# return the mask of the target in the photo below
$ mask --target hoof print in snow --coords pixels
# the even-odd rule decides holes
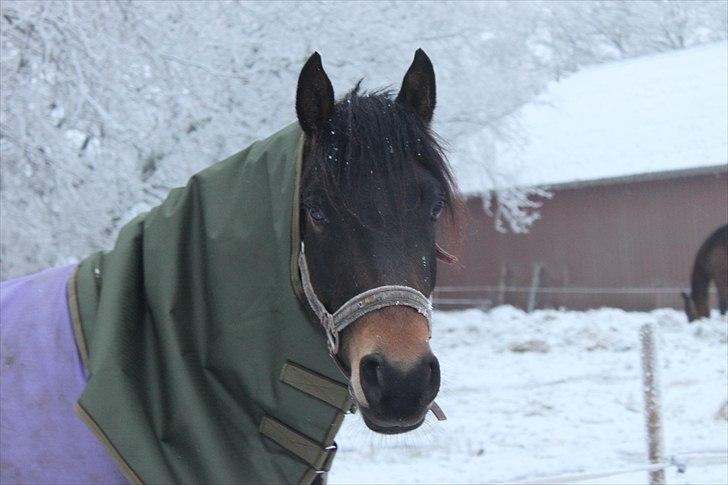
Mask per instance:
[[[715,415],[715,420],[718,421],[723,420],[728,421],[728,400],[726,400],[721,406],[718,410]]]
[[[533,339],[522,342],[514,342],[509,345],[509,350],[516,353],[525,353],[529,352],[540,353],[548,353],[550,349],[548,345],[544,340]]]

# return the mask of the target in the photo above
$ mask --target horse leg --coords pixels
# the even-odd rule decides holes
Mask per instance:
[[[718,306],[721,315],[725,315],[728,308],[728,273],[728,268],[724,267],[725,265],[716,264],[711,276],[716,288],[718,296]]]

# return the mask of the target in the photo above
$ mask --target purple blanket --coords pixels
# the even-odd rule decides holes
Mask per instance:
[[[84,388],[86,376],[75,345],[67,301],[67,282],[75,266],[67,266],[0,283],[0,367],[2,371],[0,382],[0,484],[75,484],[88,483],[109,484],[126,482],[106,452],[93,435],[74,413],[73,406]]]

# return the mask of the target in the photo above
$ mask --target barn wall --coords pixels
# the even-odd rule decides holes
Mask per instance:
[[[438,287],[499,286],[504,263],[508,270],[505,282],[509,287],[529,287],[535,263],[543,265],[541,286],[555,288],[583,288],[586,293],[559,293],[537,294],[537,307],[595,308],[606,306],[635,310],[644,310],[668,306],[683,308],[679,293],[590,293],[588,289],[653,288],[687,288],[694,257],[699,246],[714,229],[728,222],[728,172],[717,174],[684,176],[670,179],[622,183],[560,190],[542,206],[541,217],[528,234],[502,234],[495,231],[492,219],[483,212],[481,199],[470,199],[467,203],[469,218],[465,238],[458,252],[463,268],[455,268],[439,265]],[[483,289],[476,291],[436,291],[436,302],[452,302],[438,305],[444,307],[477,305],[451,303],[460,299],[485,300],[485,304],[503,302],[526,308],[528,294],[521,291],[501,292]]]

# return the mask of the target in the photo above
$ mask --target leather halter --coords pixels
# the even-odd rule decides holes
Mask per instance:
[[[317,296],[311,282],[305,252],[304,244],[302,240],[298,260],[303,290],[310,307],[318,318],[326,334],[330,354],[343,373],[343,366],[338,356],[339,344],[339,333],[350,324],[368,313],[390,306],[409,306],[425,317],[428,327],[428,338],[431,337],[432,301],[419,291],[411,287],[398,285],[389,285],[381,286],[367,290],[351,298],[332,314],[326,308]],[[446,419],[445,414],[434,401],[429,408],[439,421]]]
[[[367,290],[351,298],[332,314],[328,312],[323,304],[316,295],[312,285],[305,255],[304,243],[302,241],[299,256],[299,265],[304,293],[311,308],[317,316],[326,333],[330,354],[337,355],[339,347],[339,333],[350,324],[366,314],[390,306],[407,306],[414,309],[426,318],[428,327],[428,339],[431,335],[432,306],[430,300],[417,290],[408,286],[392,285],[382,286]]]

